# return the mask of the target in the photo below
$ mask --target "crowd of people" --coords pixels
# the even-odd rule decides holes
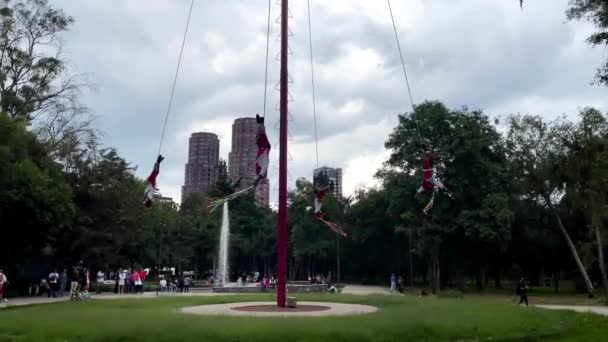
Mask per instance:
[[[193,279],[188,275],[183,275],[183,274],[177,277],[164,276],[160,275],[159,286],[159,292],[167,292],[176,293],[174,292],[186,293],[190,292],[190,289],[193,285]]]
[[[100,294],[104,291],[111,291],[113,285],[113,292],[118,294],[139,293],[143,293],[144,289],[143,285],[148,272],[142,268],[138,269],[133,268],[125,269],[119,268],[115,271],[98,270],[93,279],[90,271],[81,260],[78,264],[69,269],[65,268],[60,272],[56,269],[52,270],[47,276],[40,279],[40,281],[31,283],[28,292],[29,296],[64,297],[66,293],[70,295],[72,299],[87,299],[91,290],[91,282],[95,279],[95,293]],[[0,270],[0,300],[2,300],[3,289],[6,282],[6,277]]]

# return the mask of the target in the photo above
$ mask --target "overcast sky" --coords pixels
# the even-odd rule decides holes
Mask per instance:
[[[415,102],[436,98],[451,107],[482,109],[493,117],[519,112],[540,114],[549,119],[565,113],[575,119],[579,107],[596,106],[605,112],[608,108],[607,89],[590,85],[596,68],[607,54],[604,48],[593,49],[583,42],[592,29],[587,23],[566,22],[564,13],[568,0],[528,0],[522,13],[516,0],[392,0],[392,6],[407,64]],[[98,91],[86,94],[83,100],[98,117],[97,125],[104,133],[104,145],[117,147],[121,155],[138,167],[137,176],[146,177],[155,160],[189,6],[191,0],[53,0],[52,4],[63,9],[77,21],[65,38],[67,53],[74,71],[87,73]],[[311,0],[320,164],[344,169],[344,194],[350,194],[357,187],[374,185],[373,175],[387,157],[382,145],[397,121],[397,116],[410,108],[386,2],[365,0]],[[196,0],[163,150],[166,157],[159,178],[160,191],[179,202],[187,154],[188,137],[192,132],[205,131],[214,132],[220,136],[220,157],[227,159],[230,148],[232,123],[237,117],[252,116],[263,111],[267,0]],[[294,99],[289,108],[294,120],[290,124],[290,188],[298,177],[311,178],[316,162],[315,157],[306,0],[292,1],[290,73],[294,81],[290,90]],[[273,149],[270,168],[271,202],[276,200],[278,120],[276,84],[278,80],[279,25],[275,20],[279,13],[279,6],[272,0],[272,14],[267,114],[267,126]]]

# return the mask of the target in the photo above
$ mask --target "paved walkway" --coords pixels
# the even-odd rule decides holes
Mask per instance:
[[[535,306],[543,309],[560,310],[567,310],[586,313],[593,313],[601,315],[608,316],[608,307],[604,306],[591,306],[569,305],[537,305]]]
[[[125,294],[121,295],[115,294],[104,294],[98,295],[92,294],[90,298],[94,300],[105,300],[128,299],[145,299],[169,296],[185,296],[189,297],[196,296],[206,296],[229,295],[228,293],[224,294],[218,294],[211,292],[201,292],[179,293],[165,293],[161,292],[158,297],[155,292],[146,292],[142,294]],[[69,301],[70,297],[68,296],[64,296],[56,298],[38,297],[31,297],[9,298],[7,302],[0,303],[0,309],[11,307],[26,306],[30,305],[45,304]]]
[[[377,294],[390,295],[390,291],[389,288],[378,286],[351,285],[345,285],[342,291],[343,294],[356,295],[372,295]]]

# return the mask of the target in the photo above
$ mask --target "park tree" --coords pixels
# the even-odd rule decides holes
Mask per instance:
[[[78,137],[82,140],[94,130],[91,125],[92,119],[88,110],[79,100],[82,90],[90,86],[84,74],[73,73],[69,67],[69,62],[65,57],[63,35],[74,22],[73,18],[65,14],[62,10],[53,8],[46,0],[4,0],[0,6],[0,111],[4,111],[12,118],[22,118],[28,125],[32,125],[37,131],[41,140],[50,146],[49,152],[53,155],[62,149],[69,140]]]
[[[564,193],[563,173],[568,147],[563,138],[563,133],[570,130],[568,122],[558,121],[548,124],[539,117],[531,115],[514,115],[509,120],[509,128],[507,134],[507,142],[508,156],[511,164],[513,177],[515,184],[515,193],[529,199],[543,204],[553,215],[558,228],[567,243],[569,249],[585,282],[588,294],[592,296],[593,286],[575,244],[564,224],[559,209],[560,201]]]
[[[573,131],[562,132],[562,139],[567,142],[569,148],[565,170],[566,198],[569,206],[582,212],[593,239],[597,255],[596,259],[600,270],[603,288],[608,298],[608,279],[606,273],[603,248],[604,243],[602,230],[606,227],[606,210],[608,203],[608,120],[601,112],[593,108],[586,108],[580,112],[580,120],[576,127]]]
[[[570,0],[569,7],[566,12],[567,18],[570,20],[586,20],[592,23],[596,29],[587,39],[587,43],[595,47],[602,47],[608,45],[608,1],[604,0]],[[594,83],[601,85],[608,86],[608,59],[605,59],[597,70],[595,77]]]
[[[420,166],[422,143],[428,144],[436,155],[437,176],[447,182],[455,198],[451,200],[440,191],[435,197],[435,205],[428,215],[421,215],[422,204],[402,203],[403,211],[399,217],[403,220],[396,227],[402,230],[416,228],[416,251],[427,258],[427,271],[430,277],[432,290],[437,293],[441,284],[440,259],[442,247],[454,233],[462,231],[478,254],[472,257],[478,262],[474,266],[478,272],[478,287],[483,287],[489,254],[505,253],[510,239],[512,213],[510,209],[509,180],[505,155],[500,135],[481,111],[457,110],[450,110],[438,102],[425,102],[415,107],[415,112],[399,116],[399,124],[392,132],[385,145],[392,152],[386,167],[390,169],[379,174],[384,177],[386,190],[397,195],[392,197],[394,201],[404,202],[403,197],[412,198],[422,177]],[[400,184],[394,180],[394,176],[412,179],[408,182]],[[400,187],[407,189],[406,193],[395,189]],[[392,175],[393,181],[385,175]]]
[[[2,226],[2,240],[6,242],[0,250],[0,258],[5,266],[5,271],[14,273],[16,278],[21,278],[43,263],[49,265],[47,261],[55,259],[60,252],[56,247],[63,232],[71,227],[76,211],[71,199],[73,193],[65,180],[60,166],[49,158],[45,146],[39,142],[34,134],[26,130],[25,120],[12,120],[6,113],[0,113],[0,226]]]
[[[569,7],[566,11],[566,16],[568,20],[585,20],[592,23],[597,30],[588,36],[586,40],[592,47],[605,46],[608,44],[608,1],[604,0],[569,0]],[[605,59],[597,70],[595,76],[594,83],[600,85],[608,86],[608,59]],[[519,0],[520,6],[523,9],[524,0]]]
[[[290,233],[291,259],[290,276],[294,278],[316,273],[321,269],[327,270],[329,261],[335,260],[335,234],[325,225],[315,219],[312,208],[314,200],[313,184],[305,178],[299,178],[296,182],[296,188],[289,193],[288,225]],[[323,201],[323,217],[329,221],[339,223],[342,218],[339,203],[331,193],[327,193]]]

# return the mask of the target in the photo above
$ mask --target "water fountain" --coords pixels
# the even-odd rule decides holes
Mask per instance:
[[[228,204],[226,201],[223,206],[222,222],[221,227],[219,247],[218,264],[217,272],[216,277],[216,286],[224,286],[229,280],[229,261],[228,256],[230,227],[229,220],[229,213]]]

